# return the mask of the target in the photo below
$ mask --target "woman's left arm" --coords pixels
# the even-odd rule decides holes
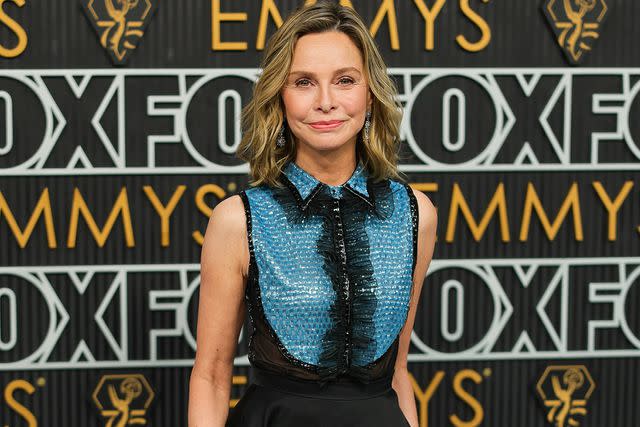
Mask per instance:
[[[419,423],[413,389],[411,383],[407,366],[407,359],[411,335],[421,291],[428,267],[432,259],[436,238],[437,216],[436,208],[427,196],[420,191],[412,189],[417,200],[419,221],[418,228],[417,257],[413,280],[413,289],[411,295],[409,310],[405,324],[400,334],[399,346],[392,385],[398,396],[400,408],[412,427],[418,427]]]

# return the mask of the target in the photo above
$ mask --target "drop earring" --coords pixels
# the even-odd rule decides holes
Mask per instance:
[[[369,135],[371,123],[370,121],[371,113],[370,111],[367,111],[366,115],[366,119],[364,125],[363,140],[365,144],[369,144]]]
[[[279,148],[283,148],[285,145],[286,141],[284,135],[284,131],[285,129],[284,122],[278,134],[278,136],[276,140],[276,146]]]

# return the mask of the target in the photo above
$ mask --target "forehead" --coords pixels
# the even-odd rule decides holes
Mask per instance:
[[[348,67],[354,67],[362,71],[363,65],[362,54],[351,38],[344,33],[336,31],[328,31],[330,32],[314,33],[305,35],[299,38],[295,46],[291,68],[296,70],[303,69],[310,71],[318,71],[332,69],[338,69]]]

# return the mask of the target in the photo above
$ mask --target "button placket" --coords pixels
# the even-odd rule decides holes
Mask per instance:
[[[344,348],[342,358],[343,356],[344,366],[342,373],[348,372],[351,361],[351,304],[352,294],[351,285],[347,273],[347,258],[343,223],[340,208],[340,199],[334,198],[333,203],[333,211],[336,228],[336,239],[337,251],[340,255],[340,263],[341,283],[340,294],[337,296],[343,300],[344,311],[341,315],[345,324]]]

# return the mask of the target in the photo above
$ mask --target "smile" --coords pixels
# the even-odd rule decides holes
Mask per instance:
[[[338,120],[335,120],[331,121],[323,121],[311,123],[309,125],[315,129],[321,130],[325,130],[332,129],[339,127],[343,122],[343,121]]]

